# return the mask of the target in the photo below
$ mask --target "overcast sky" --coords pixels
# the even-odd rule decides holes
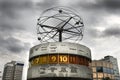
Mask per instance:
[[[120,0],[0,0],[0,71],[2,71],[5,63],[10,61],[13,60],[23,61],[25,64],[24,73],[26,74],[23,76],[23,80],[26,80],[27,66],[29,53],[29,49],[33,46],[40,43],[37,39],[36,30],[37,19],[38,19],[42,11],[49,8],[57,6],[64,6],[71,7],[77,10],[82,18],[84,22],[85,27],[83,40],[80,43],[87,46],[91,49],[92,55],[92,59],[98,59],[102,58],[107,55],[109,55],[113,56],[118,59],[119,67],[120,65]]]

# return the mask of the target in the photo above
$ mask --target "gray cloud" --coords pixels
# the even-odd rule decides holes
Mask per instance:
[[[117,38],[119,38],[120,36],[120,27],[110,27],[112,28],[107,28],[107,29],[103,31],[101,37],[109,37],[113,36]]]
[[[88,0],[84,1],[80,0],[77,4],[76,2],[77,5],[73,5],[77,7],[79,6],[81,8],[86,9],[90,11],[91,10],[97,10],[95,11],[103,10],[107,11],[112,10],[112,11],[119,10],[120,6],[120,0]]]
[[[104,31],[100,31],[97,29],[91,28],[87,29],[86,33],[87,35],[88,36],[92,38],[92,39],[101,38],[109,37],[113,37],[113,36],[117,38],[120,38],[120,27],[115,27],[120,25],[117,25],[115,26],[114,24],[113,26],[109,26],[111,27],[105,29]]]
[[[32,12],[33,8],[33,3],[29,0],[3,0],[1,1],[0,2],[0,15],[1,13],[0,18],[0,31],[4,33],[6,33],[6,32],[10,34],[10,33],[14,33],[16,30],[20,30],[18,31],[23,30],[26,28],[22,25],[26,24],[22,22],[21,19],[21,18],[24,19],[22,18],[24,14],[25,15],[26,15],[30,13],[31,10]]]
[[[5,52],[12,53],[20,53],[20,52],[28,50],[28,49],[30,45],[29,43],[25,43],[20,40],[13,37],[13,35],[17,33],[21,33],[22,36],[21,30],[23,32],[27,31],[26,30],[26,25],[28,24],[26,24],[21,20],[25,18],[20,18],[26,15],[31,11],[33,10],[33,5],[31,1],[29,0],[2,0],[2,1],[0,0],[0,15],[1,13],[0,18],[0,46],[1,44],[0,48],[0,52],[3,53],[7,53]],[[26,14],[23,14],[24,13]]]
[[[114,14],[119,15],[120,11],[119,8],[120,10],[120,0],[95,0],[95,2],[90,4],[91,3],[86,3],[85,7],[84,5],[83,8],[94,11],[98,11],[96,12],[102,11],[100,12],[102,16],[103,15],[107,13],[108,14]]]
[[[23,10],[27,10],[27,11],[31,9],[32,11],[33,6],[32,2],[29,0],[4,0],[0,1],[0,11],[2,14],[2,16],[7,16],[13,18],[18,18],[19,16],[19,12]]]
[[[95,38],[97,38],[99,36],[100,32],[96,29],[90,28],[92,29],[87,29],[87,30],[86,34],[94,39]]]
[[[35,6],[37,8],[35,9],[42,10],[40,9],[44,10],[52,7],[58,6],[58,0],[44,0],[41,2],[37,2]]]
[[[10,34],[10,33],[14,33],[15,31],[16,30],[20,30],[18,31],[23,30],[24,30],[24,27],[22,27],[22,24],[21,24],[16,21],[16,22],[12,20],[8,19],[7,20],[5,19],[1,20],[0,21],[1,21],[0,24],[0,31],[4,33],[6,33],[6,32]]]
[[[20,53],[20,52],[28,50],[30,45],[29,43],[24,43],[21,41],[15,38],[11,37],[6,38],[2,36],[0,36],[1,37],[3,38],[0,38],[0,42],[1,48],[0,46],[1,53],[3,51],[7,51],[13,53]]]
[[[86,0],[84,1],[81,0],[77,1],[77,3],[73,3],[72,5],[72,3],[68,6],[73,7],[78,11],[79,11],[80,14],[87,25],[86,25],[88,28],[87,24],[88,25],[92,27],[96,27],[96,26],[100,24],[98,23],[104,23],[105,21],[105,17],[108,16],[113,15],[117,15],[119,16],[120,11],[120,7],[119,3],[120,5],[120,0]]]
[[[97,4],[96,6],[101,7],[99,6],[109,9],[115,9],[113,10],[118,9],[120,8],[120,0],[96,0]]]

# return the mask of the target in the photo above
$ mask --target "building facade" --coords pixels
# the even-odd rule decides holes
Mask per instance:
[[[91,64],[90,65],[92,69],[93,73],[93,80],[106,80],[107,78],[111,80],[115,80],[113,66],[114,65],[110,62],[98,60],[93,60]]]
[[[6,63],[4,67],[3,77],[2,80],[22,80],[22,76],[23,68],[24,64],[22,62],[12,61],[7,63]]]
[[[115,80],[120,80],[119,70],[118,65],[117,59],[112,56],[105,56],[104,59],[100,59],[104,61],[111,62],[113,65],[114,72],[115,78]]]

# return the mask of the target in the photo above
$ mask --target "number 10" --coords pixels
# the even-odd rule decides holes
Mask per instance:
[[[67,56],[59,56],[60,62],[67,62],[68,60]]]

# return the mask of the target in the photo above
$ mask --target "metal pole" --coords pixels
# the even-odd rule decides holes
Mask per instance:
[[[60,29],[59,34],[59,42],[62,42],[62,31]]]

